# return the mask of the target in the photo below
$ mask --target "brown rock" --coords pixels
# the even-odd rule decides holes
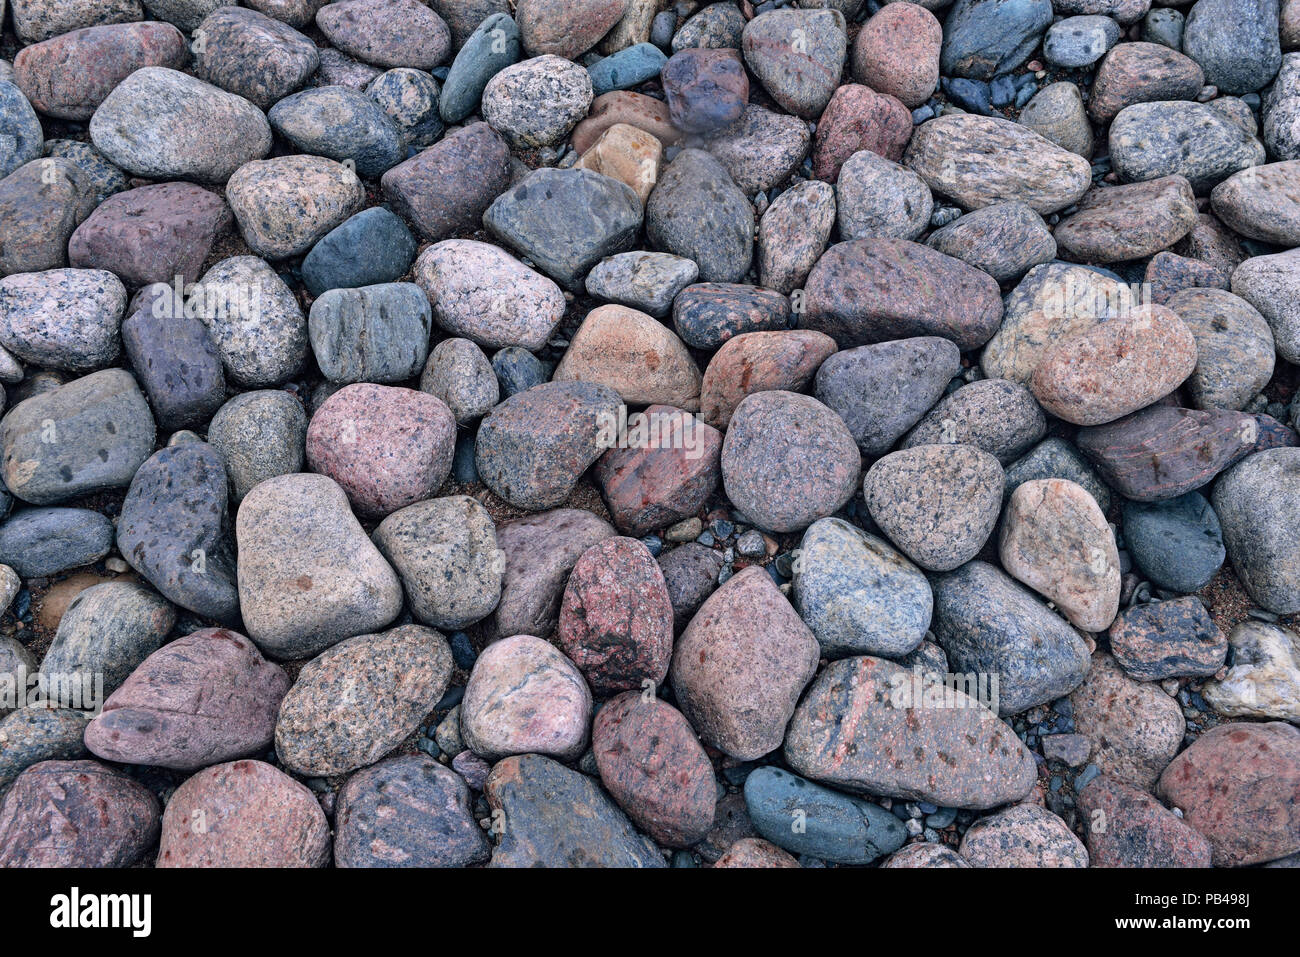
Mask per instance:
[[[632,187],[644,205],[656,183],[663,153],[662,144],[654,135],[627,124],[614,124],[608,128],[592,146],[581,155],[575,166],[591,170],[621,181]]]
[[[835,91],[820,118],[815,136],[813,151],[813,174],[815,178],[833,184],[838,178],[840,167],[852,155],[861,150],[869,150],[895,162],[900,161],[913,131],[911,116],[906,106],[894,96],[882,94],[860,84],[845,84]]]
[[[580,154],[589,150],[607,129],[616,124],[630,125],[653,135],[665,146],[675,145],[681,138],[681,132],[672,125],[668,108],[665,103],[652,97],[629,91],[613,91],[596,97],[593,101],[587,117],[573,128],[570,145]]]
[[[524,48],[529,56],[552,54],[573,60],[592,48],[626,13],[629,0],[517,0],[515,15]]]
[[[1100,775],[1085,787],[1077,799],[1091,866],[1110,868],[1205,868],[1211,866],[1211,846],[1203,836],[1145,792],[1107,775]]]
[[[717,868],[801,868],[796,858],[773,844],[759,838],[744,838],[735,842],[712,866]]]
[[[1054,234],[1059,250],[1073,260],[1090,263],[1118,262],[1143,258],[1169,248],[1189,231],[1197,215],[1195,199],[1190,185],[1184,177],[1175,175],[1138,183],[1090,190],[1080,203],[1077,211],[1061,221],[1056,228]]]
[[[824,361],[836,351],[835,341],[825,333],[808,330],[746,332],[726,341],[710,361],[702,381],[700,407],[702,420],[715,428],[726,429],[735,411],[745,397],[755,393],[774,390],[798,392],[808,384]]]
[[[1093,121],[1103,125],[1111,121],[1123,108],[1137,103],[1146,102],[1195,99],[1205,84],[1203,69],[1195,60],[1161,44],[1145,42],[1124,42],[1116,45],[1100,63],[1089,103],[1089,114]]]
[[[863,25],[853,46],[852,73],[857,81],[881,93],[895,96],[908,108],[916,108],[926,101],[938,86],[940,71],[940,52],[943,36],[941,24],[927,8],[913,3],[889,3]]]

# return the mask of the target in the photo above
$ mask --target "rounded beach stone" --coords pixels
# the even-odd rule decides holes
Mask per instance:
[[[1232,292],[1250,302],[1264,317],[1272,329],[1278,355],[1290,362],[1300,362],[1300,258],[1300,254],[1293,249],[1279,254],[1252,257],[1235,268],[1231,275]]]
[[[1053,6],[1050,0],[1018,0],[1008,3],[991,0],[958,0],[946,17],[941,63],[944,74],[986,80],[1012,71],[1030,57],[1052,20]]]
[[[760,13],[747,23],[741,36],[741,47],[747,64],[775,101],[786,111],[807,119],[815,119],[821,114],[838,85],[846,59],[846,23],[844,14],[838,10],[777,9]]]
[[[622,18],[628,7],[628,0],[519,0],[516,6],[516,18],[524,47],[531,55],[552,54],[569,59],[574,59],[591,48]]]
[[[1300,201],[1296,198],[1300,190],[1300,160],[1294,160],[1254,166],[1232,175],[1214,187],[1210,200],[1215,213],[1229,228],[1248,238],[1286,247],[1300,245]]]
[[[304,254],[329,232],[360,210],[364,200],[364,188],[351,167],[321,156],[291,155],[249,162],[235,171],[226,187],[226,196],[244,238],[251,250],[266,259],[283,259]]]
[[[961,843],[959,854],[975,867],[1072,868],[1085,868],[1089,866],[1088,854],[1084,845],[1071,831],[1061,818],[1041,806],[1030,804],[1021,804],[979,820],[968,830]]]
[[[856,152],[869,150],[896,162],[901,160],[913,130],[912,119],[906,107],[895,97],[878,93],[863,85],[850,83],[836,89],[818,124],[812,156],[814,178],[830,183],[835,183],[843,162]]]
[[[321,373],[332,383],[390,383],[408,380],[418,373],[425,362],[432,319],[428,299],[414,283],[383,283],[357,288],[327,290],[312,303],[308,319],[308,335]]]
[[[229,630],[205,628],[172,642],[150,654],[109,698],[86,730],[86,746],[99,757],[120,763],[148,765],[190,771],[216,763],[264,752],[271,743],[280,704],[291,683],[282,668],[265,660],[248,638]],[[95,590],[117,586],[121,583],[111,583],[83,591],[77,602]]]
[[[95,563],[111,550],[113,542],[113,527],[106,515],[89,509],[48,507],[21,509],[0,526],[0,559],[19,575],[26,578],[51,576],[70,569]]]
[[[1205,868],[1211,866],[1212,853],[1210,843],[1200,833],[1145,792],[1106,775],[1099,775],[1080,792],[1078,802],[1090,863],[1092,867],[1165,868]]]
[[[485,862],[490,854],[490,844],[474,818],[470,790],[461,776],[424,754],[394,756],[353,774],[339,791],[335,815],[334,861],[337,867],[466,867]]]
[[[920,421],[901,444],[901,449],[930,444],[969,444],[993,454],[1005,466],[1019,458],[1046,434],[1046,418],[1034,398],[1023,385],[1003,379],[981,379],[961,387],[944,398]]]
[[[926,101],[938,86],[940,50],[943,37],[942,28],[934,14],[919,4],[891,3],[884,6],[863,25],[854,42],[852,54],[852,74],[857,81],[879,92],[897,97],[909,108],[918,107]]]
[[[120,324],[127,302],[125,288],[115,275],[102,269],[57,269],[42,272],[15,274],[0,280],[0,345],[21,360],[46,368],[82,373],[106,366],[116,360],[120,351]]]
[[[314,793],[288,775],[261,761],[244,760],[212,766],[187,779],[175,792],[164,811],[156,866],[160,868],[291,867],[325,867],[330,859],[330,826]]]
[[[905,846],[887,858],[880,866],[884,868],[904,868],[908,869],[931,868],[970,868],[970,864],[953,850],[942,844],[916,843]]]
[[[802,285],[814,265],[826,248],[836,217],[834,190],[828,184],[813,180],[800,180],[775,199],[761,218],[757,239],[757,265],[761,284],[788,296]]]
[[[494,642],[480,654],[469,677],[461,705],[461,731],[467,747],[490,762],[512,754],[551,755],[564,760],[574,760],[586,749],[592,702],[590,689],[572,662],[550,643],[530,635],[517,635]]]
[[[957,258],[988,273],[1000,283],[1019,278],[1034,266],[1053,260],[1057,254],[1057,244],[1042,218],[1031,208],[1020,201],[994,204],[964,215],[930,234],[925,243],[945,254]]]
[[[593,267],[586,277],[585,288],[590,295],[630,307],[660,318],[668,315],[678,294],[698,278],[698,268],[692,260],[670,254],[646,251],[632,251],[607,257]]]
[[[59,268],[68,265],[67,244],[76,229],[92,212],[98,200],[96,183],[75,163],[63,158],[50,157],[31,161],[19,167],[0,180],[0,224],[6,240],[0,246],[0,276]]]
[[[236,525],[241,613],[249,635],[264,652],[281,659],[306,658],[347,637],[375,632],[392,622],[401,610],[402,593],[399,579],[368,539],[348,506],[346,493],[332,480],[324,475],[296,474],[269,478],[252,489],[240,505]]]
[[[865,654],[895,657],[909,653],[921,643],[930,625],[933,600],[930,586],[922,571],[883,541],[840,519],[824,517],[808,528],[799,547],[791,589],[795,608],[816,637],[826,658]]]
[[[301,403],[291,394],[276,389],[242,393],[223,405],[212,418],[208,428],[208,440],[223,455],[234,501],[241,501],[255,485],[268,478],[301,471],[307,423],[307,418]]]
[[[1197,193],[1204,193],[1235,172],[1265,162],[1265,149],[1254,136],[1223,111],[1197,102],[1172,101],[1141,103],[1126,107],[1115,117],[1110,130],[1110,152],[1115,171],[1125,182],[1145,181],[1172,175],[1183,175]]]
[[[123,23],[142,20],[144,13],[139,0],[30,0],[16,0],[8,5],[12,8],[15,33],[25,43],[35,43],[75,30],[101,24]]]
[[[1123,508],[1123,528],[1126,547],[1138,569],[1157,586],[1179,593],[1191,593],[1205,586],[1222,565],[1226,554],[1219,519],[1206,499],[1195,491],[1175,498],[1155,503],[1125,502]]]
[[[1172,175],[1144,182],[1090,191],[1078,205],[1077,209],[1059,223],[1053,235],[1062,256],[1088,263],[1106,263],[1145,258],[1170,247],[1185,236],[1195,222],[1196,206],[1191,187],[1182,175]]]
[[[0,789],[7,789],[23,770],[42,761],[57,760],[71,760],[84,757],[87,753],[83,740],[84,730],[90,718],[88,713],[71,709],[45,708],[21,708],[0,720]]]
[[[300,151],[326,157],[353,166],[357,175],[374,180],[407,157],[407,150],[400,131],[395,122],[366,93],[335,85],[311,88],[281,99],[269,111],[268,118],[275,131]]]
[[[1087,159],[1092,157],[1094,150],[1094,136],[1079,88],[1073,82],[1059,81],[1045,86],[1031,98],[1021,111],[1019,122],[1055,145]]]
[[[397,281],[405,275],[416,255],[417,243],[404,222],[387,208],[375,206],[356,214],[331,231],[316,244],[304,259],[301,268],[304,285],[313,296],[319,296],[329,289],[361,287]]]
[[[685,287],[673,302],[673,325],[686,344],[698,349],[711,350],[716,349],[735,335],[757,331],[784,330],[790,324],[790,299],[780,293],[744,284],[700,283]]]
[[[1300,448],[1277,448],[1251,455],[1227,472],[1215,485],[1212,500],[1223,530],[1224,543],[1238,577],[1254,601],[1264,608],[1277,614],[1289,614],[1300,610],[1300,478]]]
[[[715,157],[701,150],[684,148],[662,172],[645,208],[646,237],[654,248],[694,260],[699,268],[699,278],[705,282],[739,282],[752,266],[754,219],[753,207]]]
[[[481,110],[484,120],[500,133],[514,149],[521,150],[549,146],[564,138],[587,113],[593,98],[591,77],[583,67],[559,56],[545,54],[504,68],[490,79],[483,90]]]
[[[186,301],[186,311],[197,311],[219,353],[226,375],[236,385],[246,388],[262,388],[279,384],[299,371],[309,351],[307,324],[294,294],[286,283],[266,261],[256,256],[237,256],[218,262],[203,275],[193,296]]]
[[[593,724],[592,747],[602,783],[634,823],[659,843],[673,847],[688,847],[702,839],[713,824],[717,795],[713,769],[691,726],[680,712],[662,700],[637,691],[629,691],[612,698],[600,710]]]
[[[499,551],[494,523],[486,509],[474,499],[467,496],[453,496],[414,503],[389,515],[374,532],[374,543],[401,576],[412,614],[420,621],[438,628],[452,630],[465,628],[487,617],[496,607],[501,596],[505,565],[504,554]]]
[[[281,703],[275,729],[275,750],[283,766],[305,777],[332,777],[369,765],[390,752],[412,733],[445,693],[454,668],[450,646],[439,632],[417,625],[404,625],[382,634],[359,635],[337,643],[303,666]]]
[[[399,68],[382,73],[366,89],[366,94],[395,123],[402,145],[420,150],[431,145],[442,136],[445,128],[439,112],[439,84],[428,72],[406,68]]]
[[[734,49],[687,48],[674,53],[662,67],[660,76],[672,125],[687,133],[707,133],[728,127],[740,117],[745,108],[749,94],[748,80],[739,52]]]
[[[458,123],[478,109],[484,87],[496,73],[520,60],[521,44],[517,25],[510,15],[508,4],[502,2],[500,10],[480,21],[471,16],[472,24],[466,23],[474,31],[467,37],[457,37],[458,52],[443,83],[438,101],[439,116],[446,123]],[[444,5],[444,13],[455,35],[458,29],[456,19]]]
[[[1277,72],[1281,62],[1279,31],[1279,3],[1275,0],[1208,0],[1193,7],[1188,14],[1183,36],[1183,49],[1204,68],[1206,81],[1225,93],[1240,94],[1255,91],[1266,85]]]
[[[312,418],[306,434],[306,458],[310,467],[339,483],[362,515],[382,516],[434,495],[450,473],[456,433],[455,419],[445,404],[430,394],[409,389],[359,383],[345,387],[329,397]]]
[[[159,808],[157,800],[148,789],[122,772],[92,760],[48,760],[31,765],[17,777],[0,802],[0,867],[119,868],[132,866],[154,842],[159,832]]]
[[[743,838],[734,842],[713,864],[713,868],[743,868],[748,869],[771,868],[801,868],[798,859],[770,842],[757,838]]]
[[[1185,385],[1195,407],[1203,409],[1216,408],[1239,410],[1245,408],[1272,378],[1275,361],[1275,349],[1272,331],[1263,316],[1245,300],[1223,289],[1191,288],[1176,293],[1165,303],[1188,327],[1197,343],[1197,364]]]
[[[447,25],[439,15],[418,0],[345,0],[324,6],[316,15],[316,24],[332,45],[349,56],[384,68],[403,67],[431,70],[446,59],[451,49],[451,34]]]
[[[705,743],[743,761],[758,758],[779,747],[800,695],[816,671],[820,649],[815,637],[762,568],[750,566],[732,577],[704,602],[676,644],[670,674],[677,704]]]
[[[933,571],[950,571],[976,556],[995,527],[1001,507],[1004,473],[996,458],[972,445],[957,444],[920,446],[888,454],[871,466],[864,479],[863,492],[869,513],[892,542],[921,567]]]
[[[468,425],[490,412],[500,399],[500,385],[491,364],[480,348],[468,339],[453,338],[443,340],[431,351],[420,380],[420,390],[435,396],[446,404],[460,425]]]
[[[1137,103],[1194,99],[1206,83],[1202,67],[1188,56],[1160,44],[1144,42],[1126,42],[1116,45],[1099,64],[1088,108],[1089,114],[1095,123],[1104,124],[1114,119],[1122,109]]]
[[[650,134],[626,124],[617,124],[610,127],[575,164],[575,168],[589,169],[618,180],[633,188],[643,204],[647,199],[656,182],[663,152],[661,143]]]
[[[1121,614],[1110,627],[1109,636],[1113,655],[1128,674],[1140,680],[1157,681],[1172,677],[1212,675],[1223,666],[1229,642],[1210,617],[1200,599],[1192,595],[1167,601],[1138,604]]]
[[[915,240],[928,228],[933,207],[933,198],[926,183],[914,172],[869,150],[862,150],[849,157],[842,166],[836,185],[836,202],[840,235],[845,240],[874,237]]]
[[[317,49],[311,40],[288,25],[254,10],[231,6],[214,9],[193,31],[194,73],[200,79],[243,97],[263,111],[305,84],[320,64]]]
[[[737,186],[748,195],[783,186],[794,177],[794,183],[807,182],[795,175],[807,157],[812,141],[809,125],[798,117],[772,112],[757,104],[747,104],[738,119],[728,126],[707,135],[704,148],[720,162]]]
[[[718,575],[723,565],[722,553],[693,542],[687,542],[660,555],[658,561],[663,572],[674,612],[674,629],[678,634],[683,630],[703,602],[716,588]]]

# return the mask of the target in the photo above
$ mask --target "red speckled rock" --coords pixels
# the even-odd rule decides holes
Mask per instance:
[[[347,493],[357,510],[365,515],[380,516],[433,496],[450,472],[456,436],[456,420],[445,404],[435,397],[415,390],[364,383],[344,387],[325,401],[312,418],[306,435],[306,457],[311,468],[334,479]]]
[[[712,866],[716,868],[800,868],[798,861],[786,851],[764,840],[757,838],[744,838],[735,842]]]
[[[940,336],[954,341],[965,352],[982,346],[998,330],[1002,315],[1002,301],[997,281],[985,272],[919,243],[895,239],[860,239],[836,244],[825,252],[811,271],[805,285],[805,310],[800,316],[800,326],[828,333],[844,348],[919,336]]]
[[[881,867],[899,869],[947,868],[968,868],[972,866],[956,853],[945,845],[933,843],[918,843],[905,846],[885,860]]]
[[[1143,681],[1156,681],[1179,676],[1206,676],[1215,674],[1224,664],[1229,642],[1199,598],[1191,595],[1167,601],[1136,604],[1118,617],[1108,630],[1113,656],[1131,676]]]
[[[1196,97],[1205,83],[1204,71],[1195,60],[1162,44],[1146,42],[1124,42],[1116,45],[1099,64],[1089,103],[1089,115],[1094,122],[1103,125],[1109,122],[1125,107],[1142,102],[1190,100]]]
[[[467,683],[461,705],[460,726],[465,745],[489,761],[509,755],[535,753],[573,761],[585,750],[592,703],[591,692],[575,665],[554,646],[535,636],[517,635],[490,644],[477,659]]]
[[[534,57],[545,54],[552,54],[573,60],[593,47],[627,12],[629,0],[518,0],[515,13],[523,46],[529,56]]]
[[[1191,185],[1184,176],[1174,175],[1137,183],[1090,190],[1078,204],[1077,211],[1062,219],[1053,232],[1060,254],[1072,261],[1090,263],[1108,263],[1145,258],[1166,249],[1185,236],[1195,222],[1197,209]]]
[[[118,84],[137,69],[153,66],[181,69],[189,59],[185,37],[170,23],[142,22],[100,25],[72,31],[20,50],[13,60],[14,82],[38,112],[60,119],[82,121],[89,119],[97,107]]]
[[[918,107],[928,99],[938,85],[940,73],[940,53],[943,36],[941,24],[927,8],[914,3],[889,3],[863,25],[853,46],[852,69],[854,79],[878,92],[895,96],[909,108]]]
[[[786,112],[814,121],[821,114],[838,85],[846,58],[846,23],[844,13],[837,9],[796,9],[786,8],[759,13],[744,27],[741,44],[746,63],[770,95]]]
[[[647,680],[658,688],[667,674],[672,652],[673,612],[662,571],[647,547],[637,539],[617,536],[594,545],[585,552],[574,567],[565,589],[556,634],[559,646],[578,667],[597,694],[604,696],[629,689],[641,689]]]
[[[704,133],[725,128],[737,120],[743,112],[749,96],[748,79],[738,51],[731,49],[688,48],[677,52],[665,63],[661,71],[661,80],[673,126],[689,133]]]
[[[1185,324],[1169,308],[1149,303],[1053,345],[1045,353],[1030,378],[1030,390],[1048,412],[1076,425],[1106,424],[1145,407],[1171,392],[1193,372],[1197,357],[1196,340]]]
[[[1300,851],[1300,729],[1280,721],[1260,724],[1237,723],[1221,725],[1206,732],[1166,768],[1159,781],[1158,795],[1184,812],[1184,819],[1210,841],[1215,866],[1241,866],[1273,860]]]
[[[92,720],[85,733],[87,747],[98,756],[111,761],[189,770],[265,751],[272,739],[279,707],[291,683],[281,667],[265,660],[250,640],[227,629],[208,628],[197,631],[168,644],[149,656],[107,700],[101,713]]]
[[[154,841],[159,829],[159,805],[149,790],[124,774],[92,760],[73,761],[43,761],[29,767],[16,778],[0,804],[0,867],[129,867]]]
[[[744,333],[726,341],[707,366],[701,388],[701,419],[713,427],[725,430],[739,404],[750,394],[772,390],[801,391],[811,380],[824,361],[837,351],[834,339],[820,332],[809,330],[790,330]]]
[[[894,96],[878,93],[866,86],[858,84],[846,84],[835,91],[819,121],[813,148],[813,176],[830,184],[836,182],[841,165],[854,153],[866,149],[899,163],[913,130],[911,114],[905,105]]]
[[[130,286],[142,286],[158,282],[172,284],[179,274],[187,284],[196,280],[217,236],[227,229],[234,219],[230,209],[219,195],[189,183],[173,182],[145,186],[114,195],[105,201],[73,232],[67,248],[72,267],[111,270]]]
[[[418,0],[344,0],[328,4],[316,15],[316,24],[334,47],[348,55],[380,67],[408,67],[428,71],[443,62],[451,51],[451,32],[442,18]]]
[[[1107,775],[1100,775],[1085,787],[1077,799],[1091,866],[1113,868],[1206,868],[1211,866],[1211,847],[1205,837],[1145,792]]]
[[[684,848],[701,840],[713,824],[717,795],[713,768],[688,722],[680,712],[660,699],[629,690],[606,703],[593,723],[592,747],[602,783],[635,824],[661,844]]]
[[[330,826],[315,795],[300,783],[263,761],[246,760],[212,766],[187,779],[174,793],[164,813],[156,867],[162,868],[325,867],[330,859]]]
[[[749,567],[735,575],[706,600],[677,643],[671,670],[671,679],[679,707],[705,742],[741,760],[755,759],[779,747],[798,698],[816,671],[820,650],[815,638],[762,567]]]
[[[616,526],[627,535],[640,536],[695,514],[716,490],[720,478],[719,461],[723,435],[688,412],[668,406],[654,405],[628,418],[626,447],[613,447],[597,463],[594,474]]]
[[[825,668],[794,714],[785,742],[785,755],[790,766],[800,774],[836,788],[957,807],[985,809],[1024,798],[1038,779],[1032,756],[1007,723],[958,688],[915,686],[915,673],[895,663],[872,657],[855,657],[833,662]]]
[[[1086,848],[1057,815],[1036,804],[1020,804],[978,821],[966,832],[960,847],[960,854],[975,867],[1072,868],[1086,868],[1089,862]]]

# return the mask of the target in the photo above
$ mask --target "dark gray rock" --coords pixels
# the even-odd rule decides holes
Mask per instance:
[[[1262,607],[1277,614],[1290,614],[1300,610],[1300,447],[1268,449],[1249,456],[1224,474],[1215,485],[1211,501],[1221,524],[1227,553],[1239,578],[1254,601]]]
[[[701,279],[706,282],[739,282],[750,268],[753,253],[754,211],[748,200],[713,156],[700,150],[685,149],[663,170],[646,206],[646,233],[651,244],[656,248],[694,260],[699,267]]]
[[[96,184],[73,162],[59,157],[28,162],[0,180],[0,276],[59,268],[68,265],[68,241],[76,229],[93,211],[98,199]]]
[[[79,508],[46,507],[25,509],[15,512],[0,528],[0,562],[10,565],[22,578],[46,577],[74,568],[94,563],[105,556],[113,545],[113,525],[107,517],[95,511]]]
[[[317,298],[329,289],[362,287],[397,281],[406,274],[414,260],[418,246],[408,227],[401,219],[385,207],[376,206],[356,214],[331,231],[316,244],[303,260],[301,269],[304,285]]]
[[[103,694],[111,694],[151,654],[161,646],[176,621],[175,611],[169,603],[153,591],[133,582],[109,581],[83,590],[71,601],[59,623],[55,637],[41,664],[45,674],[80,675],[83,681],[101,678]]]
[[[272,477],[300,471],[303,463],[307,418],[301,402],[288,392],[272,390],[246,392],[233,398],[219,409],[213,417],[208,430],[208,440],[223,456],[233,499],[238,502],[259,482]]]
[[[69,709],[39,708],[24,708],[13,712],[0,721],[0,794],[4,791],[23,770],[41,761],[79,759],[87,754],[83,739],[84,731],[91,717],[87,712]]]
[[[1223,93],[1242,94],[1262,89],[1276,74],[1282,62],[1279,35],[1279,0],[1198,0],[1188,14],[1183,34],[1183,51],[1203,67],[1207,83],[1217,86]]]
[[[1020,457],[1046,434],[1046,416],[1028,389],[1018,383],[1005,379],[983,379],[961,387],[940,401],[915,427],[900,444],[900,449],[926,445],[961,443],[974,446],[994,455],[1005,466]]]
[[[408,148],[422,149],[433,144],[440,138],[445,128],[439,110],[439,84],[428,72],[407,68],[399,68],[382,73],[366,88],[366,93],[389,117],[397,127],[403,145]]]
[[[386,283],[358,288],[338,288],[327,291],[312,303],[308,320],[308,335],[322,374],[331,382],[343,384],[359,382],[387,383],[404,381],[418,375],[427,357],[432,315],[428,299],[418,286],[412,283]]]
[[[1125,502],[1123,509],[1123,529],[1126,546],[1138,569],[1157,586],[1179,593],[1191,593],[1206,585],[1222,565],[1225,558],[1225,549],[1219,519],[1207,500],[1198,492],[1190,492],[1176,498],[1161,502]]]
[[[723,557],[721,552],[693,542],[688,542],[659,555],[658,562],[663,573],[674,614],[674,629],[678,634],[684,629],[701,605],[718,586],[717,577],[723,566]]]
[[[1109,512],[1112,499],[1110,490],[1076,448],[1068,442],[1059,438],[1048,438],[1006,468],[1005,496],[1009,497],[1011,493],[1023,483],[1032,480],[1051,478],[1066,479],[1080,485],[1094,497],[1103,513]]]
[[[1149,181],[1170,175],[1183,175],[1197,193],[1203,193],[1235,172],[1265,162],[1265,149],[1258,140],[1220,111],[1202,103],[1180,101],[1135,104],[1120,111],[1112,123],[1109,142],[1114,169],[1125,182]]]
[[[23,165],[41,157],[44,138],[42,127],[35,111],[14,83],[10,81],[0,80],[0,178],[7,176]]]
[[[127,356],[151,404],[158,426],[167,431],[203,426],[225,400],[226,384],[221,359],[203,321],[168,307],[169,299],[165,294],[158,298],[148,298],[122,325],[121,335]]]
[[[342,86],[324,86],[302,91],[279,101],[267,115],[274,130],[300,151],[354,164],[357,174],[368,179],[377,177],[406,158],[406,146],[396,123],[370,96]]]
[[[1052,22],[1053,10],[1050,0],[957,0],[945,21],[941,60],[942,75],[986,80],[1010,72],[1028,59]]]
[[[487,82],[500,71],[518,61],[521,51],[518,27],[507,12],[493,14],[478,25],[457,54],[443,83],[439,104],[441,118],[448,123],[460,122],[476,110]]]

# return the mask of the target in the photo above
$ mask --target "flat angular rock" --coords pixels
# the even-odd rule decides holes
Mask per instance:
[[[316,14],[316,24],[334,46],[350,56],[385,68],[402,67],[431,70],[446,59],[451,49],[451,34],[447,25],[439,15],[417,0],[346,0],[329,4]]]
[[[1041,806],[1026,803],[1014,806],[975,822],[963,838],[960,848],[961,855],[975,867],[1084,868],[1089,866],[1088,851],[1061,818]]]
[[[572,131],[571,144],[576,152],[583,153],[612,125],[622,123],[634,126],[653,135],[667,147],[681,141],[682,132],[672,125],[669,108],[663,101],[650,96],[629,91],[613,91],[595,97],[586,119],[580,122]]]
[[[1292,629],[1259,621],[1247,620],[1233,628],[1228,638],[1233,650],[1233,665],[1221,680],[1206,682],[1202,694],[1215,711],[1228,717],[1271,718],[1295,722],[1300,716],[1300,639]]]
[[[1136,605],[1120,615],[1110,627],[1109,634],[1112,654],[1127,673],[1138,680],[1157,681],[1172,677],[1212,675],[1224,665],[1228,641],[1209,616],[1200,600],[1193,595],[1168,601]]]
[[[753,208],[719,162],[710,154],[694,149],[684,149],[662,172],[645,210],[646,235],[653,247],[694,260],[699,267],[699,278],[705,282],[739,282],[752,265],[754,221]]]
[[[1106,775],[1100,775],[1084,788],[1079,796],[1079,808],[1091,866],[1111,868],[1203,868],[1211,866],[1212,851],[1209,843],[1200,833],[1145,792]]]
[[[756,838],[743,838],[734,842],[713,864],[713,868],[742,868],[749,869],[772,868],[788,869],[801,867],[797,859],[790,854],[768,841]]]
[[[1215,486],[1212,501],[1222,526],[1227,553],[1240,580],[1256,603],[1278,614],[1289,614],[1300,609],[1300,563],[1296,547],[1300,537],[1300,526],[1297,522],[1296,499],[1300,491],[1295,479],[1300,468],[1300,449],[1278,448],[1251,455],[1224,475]]]
[[[1090,191],[1079,204],[1077,211],[1061,221],[1054,232],[1057,245],[1063,255],[1075,260],[1091,263],[1116,262],[1143,258],[1170,247],[1189,231],[1195,220],[1196,206],[1190,183],[1179,174],[1139,183]]]

